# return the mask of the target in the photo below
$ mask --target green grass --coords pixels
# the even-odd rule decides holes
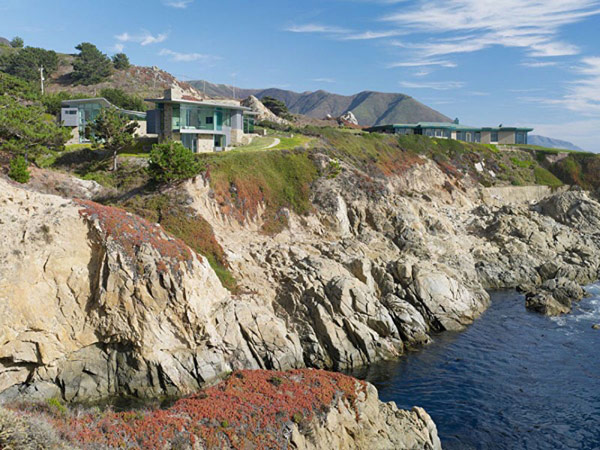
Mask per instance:
[[[559,179],[556,176],[546,169],[538,166],[534,168],[534,172],[536,184],[540,185],[544,185],[552,187],[558,187],[563,186],[563,182]]]
[[[282,209],[287,208],[299,214],[305,214],[311,210],[310,195],[310,185],[318,175],[317,169],[310,156],[310,152],[281,150],[280,151],[234,151],[217,154],[205,154],[200,156],[208,172],[211,186],[215,193],[215,198],[225,212],[242,221],[248,216],[255,216],[261,203],[267,207],[264,232],[278,232],[288,221]]]
[[[280,150],[291,150],[299,147],[303,147],[310,143],[311,139],[309,137],[298,134],[294,134],[294,137],[278,136],[281,142],[273,149]]]

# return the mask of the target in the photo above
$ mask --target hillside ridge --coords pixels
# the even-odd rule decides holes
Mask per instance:
[[[284,102],[292,113],[305,115],[313,118],[322,119],[328,115],[338,117],[349,111],[353,112],[361,125],[369,126],[392,123],[428,121],[441,122],[450,122],[450,118],[407,95],[399,93],[389,93],[367,90],[348,96],[333,93],[323,90],[299,92],[277,88],[255,89],[246,89],[224,84],[217,84],[202,80],[187,82],[200,91],[211,97],[231,97],[235,94],[238,99],[253,95],[260,99],[269,96]]]

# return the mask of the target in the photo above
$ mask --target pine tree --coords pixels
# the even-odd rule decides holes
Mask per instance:
[[[124,70],[130,67],[130,62],[128,56],[124,53],[118,53],[113,56],[112,61],[115,69],[118,70]]]
[[[72,76],[76,84],[88,85],[100,83],[110,76],[112,72],[112,61],[94,45],[90,43],[81,43],[76,48],[80,52],[76,57],[73,66]]]
[[[118,154],[128,149],[131,149],[135,144],[135,139],[134,135],[139,125],[122,114],[115,108],[104,108],[94,122],[88,126],[86,133],[92,142],[94,148],[100,148],[102,147],[112,153],[113,162],[112,167],[113,171],[116,171],[118,167]]]
[[[30,178],[30,174],[28,169],[28,165],[26,159],[20,155],[13,158],[10,162],[10,166],[8,174],[10,178],[20,183],[27,183]]]

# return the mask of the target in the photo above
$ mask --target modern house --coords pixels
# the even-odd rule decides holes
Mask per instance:
[[[142,112],[125,110],[114,106],[109,101],[104,98],[90,98],[86,99],[65,100],[61,102],[61,110],[60,119],[63,126],[72,128],[72,138],[66,143],[69,145],[89,142],[85,135],[86,126],[90,123],[96,120],[103,108],[115,108],[133,121],[137,121],[139,126],[136,135],[143,136],[147,134],[146,129],[146,113]]]
[[[147,132],[158,134],[159,140],[170,139],[182,142],[184,146],[197,153],[204,152],[221,151],[231,147],[244,144],[249,141],[249,134],[254,132],[254,119],[255,113],[249,108],[241,106],[238,101],[216,100],[205,100],[187,96],[179,88],[172,88],[166,90],[163,98],[145,100],[156,104],[156,110],[148,111],[147,118]]]
[[[441,122],[421,122],[414,124],[398,124],[378,126],[369,128],[365,131],[406,135],[413,134],[433,137],[450,139],[487,144],[527,144],[527,134],[533,130],[532,128],[512,127],[505,127],[501,125],[497,127],[483,127],[485,128],[466,126],[461,124],[456,121],[451,123]]]

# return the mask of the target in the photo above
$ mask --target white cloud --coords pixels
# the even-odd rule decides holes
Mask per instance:
[[[556,66],[558,62],[552,61],[522,61],[521,66],[525,67],[536,68],[540,68]]]
[[[320,83],[334,83],[337,81],[331,78],[316,78],[312,80],[312,81]]]
[[[340,27],[317,24],[310,24],[296,25],[286,28],[286,31],[297,33],[310,33],[333,34],[346,34],[351,32],[350,30]]]
[[[418,67],[439,66],[447,68],[453,68],[457,67],[457,64],[449,61],[439,60],[420,60],[412,61],[404,61],[390,64],[388,67],[390,68],[409,67]]]
[[[162,49],[159,53],[160,56],[169,56],[172,61],[179,62],[192,62],[199,61],[212,62],[221,58],[211,55],[196,53],[184,53],[178,52],[168,49]]]
[[[380,39],[390,37],[394,37],[399,36],[407,33],[397,30],[390,30],[388,31],[368,31],[351,34],[346,35],[341,38],[343,40],[369,40]]]
[[[381,20],[394,23],[400,27],[406,27],[416,33],[428,32],[442,37],[437,39],[414,43],[410,46],[426,57],[478,51],[496,45],[527,49],[529,55],[535,57],[563,56],[577,54],[580,50],[574,45],[559,41],[558,36],[561,27],[578,22],[592,15],[600,14],[600,0],[421,0],[416,8],[404,7],[400,12],[387,16]]]
[[[114,37],[121,42],[131,42],[138,43],[143,46],[164,42],[168,37],[168,33],[162,33],[155,35],[153,35],[147,31],[143,30],[140,34],[132,34],[125,32]]]
[[[164,0],[163,3],[167,6],[179,9],[184,9],[188,7],[195,0]]]
[[[112,50],[115,52],[119,53],[123,52],[125,47],[124,44],[118,43],[117,43],[113,46]]]
[[[416,82],[404,81],[400,82],[400,86],[405,88],[420,89],[429,89],[442,91],[445,90],[458,89],[464,87],[465,83],[456,81],[434,82]]]

